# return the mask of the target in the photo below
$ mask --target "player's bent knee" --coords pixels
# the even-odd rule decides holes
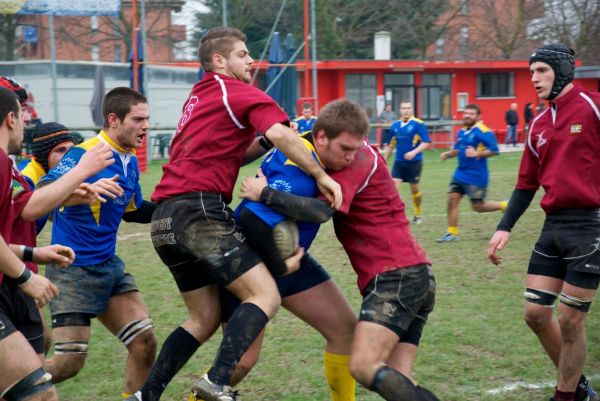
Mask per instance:
[[[569,307],[581,312],[586,313],[588,312],[591,305],[593,299],[585,299],[569,295],[563,292],[561,292],[559,297],[559,301],[563,304]]]
[[[32,397],[46,392],[53,388],[52,377],[49,373],[45,372],[43,368],[38,368],[13,385],[6,389],[0,396],[0,398],[9,401],[24,401]]]
[[[136,337],[127,347],[130,354],[135,355],[138,360],[142,360],[145,364],[151,366],[154,362],[158,346],[157,340],[155,335],[152,330],[148,330]]]
[[[127,324],[120,329],[116,334],[120,341],[126,346],[127,346],[134,340],[143,333],[153,328],[153,324],[152,319],[148,318],[141,320],[135,320]]]

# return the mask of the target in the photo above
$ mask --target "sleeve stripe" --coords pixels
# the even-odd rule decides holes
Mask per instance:
[[[529,130],[527,136],[527,143],[529,148],[534,155],[539,159],[539,154],[533,147],[531,140],[531,134],[535,125],[535,124],[539,118],[540,118],[547,112],[549,108],[546,108],[542,113],[535,118],[533,120],[529,128]]]
[[[590,104],[590,105],[594,111],[598,119],[600,120],[600,112],[597,107],[596,105],[591,98],[589,98],[586,94],[582,93],[579,94]]]
[[[239,121],[234,114],[228,102],[228,95],[224,81],[218,76],[216,75],[214,76],[220,85],[223,94],[222,98],[224,105],[226,108],[228,112],[230,117],[235,124],[239,129],[245,129],[246,127],[239,122]]]
[[[366,188],[369,183],[371,177],[372,177],[376,170],[378,166],[378,158],[375,152],[371,146],[366,145],[374,157],[373,165],[372,169],[362,186],[357,190],[356,194],[360,193]]]

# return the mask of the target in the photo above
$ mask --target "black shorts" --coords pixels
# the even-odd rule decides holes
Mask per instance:
[[[282,298],[288,297],[312,288],[322,283],[331,279],[330,275],[318,261],[307,253],[302,259],[300,269],[286,276],[279,276],[274,278],[280,294]],[[222,287],[220,288],[221,314],[221,318],[222,322],[227,322],[235,310],[240,304],[240,300],[234,295]]]
[[[152,216],[151,233],[153,245],[161,259],[170,269],[181,292],[191,291],[213,283],[227,285],[261,262],[260,258],[250,249],[235,222],[233,211],[223,202],[220,193],[198,192],[175,197],[162,202],[157,207]]]
[[[0,288],[0,341],[17,331],[21,333],[31,345],[37,354],[44,354],[44,347],[43,334],[44,330],[42,321],[39,310],[36,306],[35,301],[21,290],[14,280],[4,276]]]
[[[379,274],[371,280],[365,289],[359,317],[359,321],[367,321],[382,325],[395,332],[400,337],[400,342],[404,342],[418,345],[428,316],[432,312],[435,302],[435,279],[430,265],[421,264]]]
[[[483,187],[471,184],[467,184],[462,182],[452,180],[449,185],[448,193],[458,193],[463,195],[467,195],[472,203],[479,203],[485,201],[487,191],[487,187]]]
[[[399,179],[405,182],[413,184],[419,184],[423,165],[422,161],[412,162],[401,161],[395,160],[392,170],[392,178]],[[396,157],[403,157],[401,155]]]
[[[528,269],[528,274],[548,276],[560,279],[579,288],[597,289],[600,283],[600,209],[566,209],[547,215],[539,238],[533,249]]]

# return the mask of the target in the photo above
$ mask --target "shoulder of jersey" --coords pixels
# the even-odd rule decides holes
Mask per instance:
[[[482,133],[486,133],[491,132],[490,128],[485,125],[484,123],[480,122],[476,124],[475,127],[479,129]]]
[[[424,123],[424,121],[418,118],[413,116],[411,119],[419,123]]]

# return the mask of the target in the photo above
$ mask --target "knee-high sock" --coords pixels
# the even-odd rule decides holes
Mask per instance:
[[[413,207],[415,216],[420,216],[421,214],[421,206],[422,194],[420,191],[416,193],[411,195],[413,203]]]
[[[370,390],[371,390],[377,393],[387,401],[422,401],[423,399],[416,387],[411,380],[398,371],[383,365],[376,373],[372,382]]]
[[[332,401],[355,401],[355,381],[352,377],[349,370],[349,362],[350,356],[345,354],[336,354],[325,352],[324,355],[324,367],[326,379],[329,385],[332,398]]]
[[[182,368],[201,345],[195,338],[182,327],[178,327],[169,336],[165,341],[162,347],[157,360],[141,391],[143,401],[158,401],[166,387],[178,371]]]
[[[209,379],[214,383],[218,385],[230,385],[231,376],[235,367],[244,353],[255,340],[267,323],[269,319],[267,315],[257,306],[251,303],[242,303],[234,312],[229,320],[213,367],[209,370],[208,375]]]

